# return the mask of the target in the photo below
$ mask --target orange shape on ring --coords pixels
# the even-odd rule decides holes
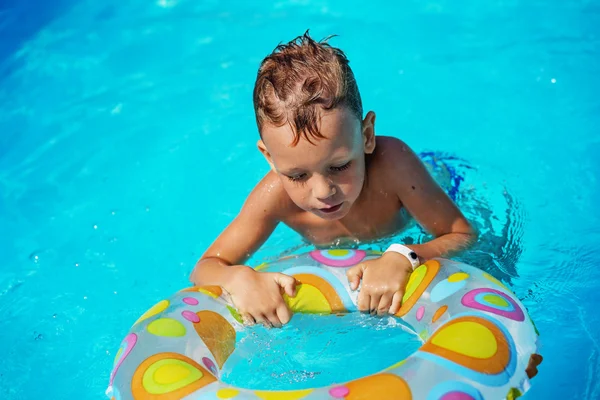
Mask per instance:
[[[292,276],[302,284],[310,285],[314,287],[320,291],[328,302],[331,308],[332,312],[340,312],[347,311],[337,291],[333,288],[331,284],[324,279],[316,275],[310,274],[297,274]]]
[[[380,373],[346,383],[345,386],[349,389],[349,393],[345,397],[346,400],[369,400],[373,399],[382,400],[411,400],[412,396],[410,388],[406,381],[399,376],[389,373]]]
[[[503,372],[510,362],[510,348],[504,333],[493,323],[483,318],[472,316],[466,316],[453,319],[440,327],[436,331],[420,349],[420,351],[433,354],[451,361],[462,366],[481,373],[490,374],[494,375]],[[434,344],[436,337],[447,328],[457,324],[464,324],[464,322],[478,324],[489,331],[496,343],[490,349],[495,352],[491,356],[484,358],[462,354],[451,349]],[[478,338],[469,338],[467,333],[461,340],[471,342]]]
[[[432,318],[432,323],[434,323],[445,313],[448,308],[448,306],[446,305],[444,305],[437,309]]]
[[[131,389],[134,400],[178,400],[216,381],[216,378],[203,367],[192,359],[177,353],[166,352],[156,354],[151,356],[145,360],[139,365],[134,374],[131,381]],[[190,384],[174,391],[161,394],[151,394],[143,387],[143,377],[147,370],[155,363],[165,359],[173,359],[182,361],[189,364],[202,372],[202,377]]]
[[[193,324],[195,330],[206,346],[214,357],[217,364],[221,368],[235,348],[236,334],[235,330],[231,324],[221,315],[213,311],[206,310],[195,313],[200,318],[200,322]]]
[[[180,290],[180,292],[200,292],[205,291],[211,293],[217,297],[221,296],[222,292],[222,288],[219,286],[195,286],[191,287]]]
[[[421,281],[418,286],[406,301],[403,302],[399,311],[394,315],[401,317],[407,314],[411,310],[432,281],[440,270],[440,263],[436,260],[429,260],[424,263],[426,270],[425,275]]]

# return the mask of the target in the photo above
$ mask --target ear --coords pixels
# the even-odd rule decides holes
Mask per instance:
[[[273,171],[275,170],[273,162],[271,156],[266,147],[266,146],[262,140],[263,139],[259,139],[257,143],[257,146],[259,150],[262,154],[270,166],[270,167]]]
[[[364,151],[367,154],[372,154],[375,148],[376,143],[375,134],[375,122],[376,116],[373,111],[369,111],[362,122],[362,135],[363,139]]]

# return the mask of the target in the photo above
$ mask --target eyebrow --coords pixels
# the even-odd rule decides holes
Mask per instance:
[[[331,165],[335,165],[344,164],[352,160],[352,156],[350,155],[345,155],[347,156],[335,158],[330,164]]]
[[[305,173],[305,171],[299,168],[293,168],[289,170],[279,170],[279,172],[285,175],[292,175],[301,173]]]

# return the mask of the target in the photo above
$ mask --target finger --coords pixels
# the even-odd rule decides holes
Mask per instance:
[[[368,293],[363,289],[364,290],[361,290],[358,296],[357,302],[357,306],[359,310],[360,311],[365,312],[369,311],[370,303],[370,297]]]
[[[286,304],[282,303],[277,307],[276,312],[278,318],[282,325],[286,324],[290,321],[292,314]]]
[[[263,314],[262,314],[257,318],[255,318],[257,323],[263,324],[262,325],[266,328],[272,328],[273,326],[271,322],[267,316]]]
[[[403,296],[403,292],[399,291],[398,291],[396,292],[395,292],[392,298],[391,305],[389,309],[389,313],[393,315],[397,314],[401,308],[401,304]]]
[[[253,316],[248,313],[244,313],[240,316],[242,317],[243,324],[247,326],[251,326],[255,324],[256,322]]]
[[[284,291],[289,297],[294,297],[296,294],[296,286],[297,282],[295,278],[291,276],[280,273],[275,273],[275,281]]]
[[[387,294],[382,295],[379,301],[379,303],[377,309],[377,314],[380,316],[387,314],[390,310],[391,305],[392,303],[393,295],[391,294],[385,293]]]
[[[381,294],[372,294],[370,297],[370,303],[369,310],[372,315],[376,314],[379,304],[381,298]]]
[[[279,328],[283,325],[282,324],[277,314],[276,315],[276,310],[273,310],[273,312],[268,314],[266,314],[267,319],[272,327]]]
[[[346,273],[347,277],[351,290],[355,291],[358,287],[363,274],[364,269],[363,264],[358,264],[348,269]]]

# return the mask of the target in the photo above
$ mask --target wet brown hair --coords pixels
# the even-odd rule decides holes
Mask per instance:
[[[360,93],[348,60],[342,51],[328,44],[329,37],[319,42],[312,39],[307,32],[303,35],[298,37],[286,44],[279,44],[272,53],[263,60],[260,66],[255,84],[253,97],[255,112],[259,133],[266,123],[279,127],[289,123],[295,136],[292,145],[296,145],[302,136],[313,144],[311,139],[324,138],[318,129],[319,109],[330,110],[340,106],[346,106],[361,122],[363,113]]]

